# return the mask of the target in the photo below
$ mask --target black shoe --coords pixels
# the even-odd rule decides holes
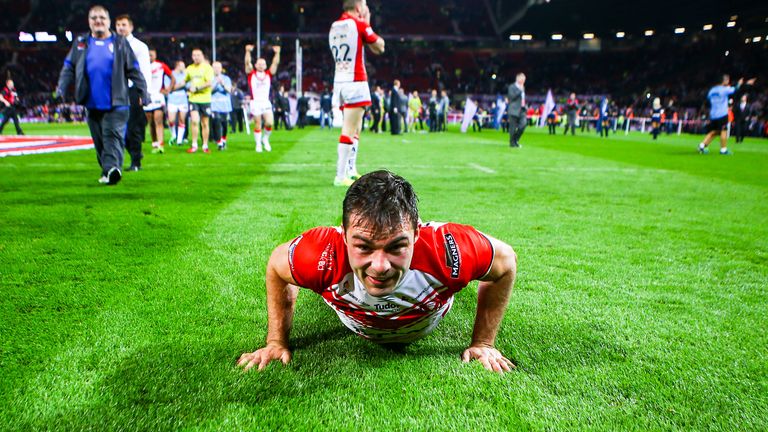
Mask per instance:
[[[120,182],[121,178],[122,178],[122,174],[119,168],[115,167],[112,167],[108,172],[106,176],[108,181],[107,184],[110,185],[115,185]]]

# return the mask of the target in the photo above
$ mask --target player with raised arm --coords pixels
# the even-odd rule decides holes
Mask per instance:
[[[363,46],[367,45],[374,54],[382,54],[385,49],[385,41],[372,30],[370,23],[370,11],[365,0],[343,0],[344,11],[339,19],[332,24],[329,34],[329,44],[335,63],[335,69],[333,95],[333,105],[339,107],[343,114],[343,123],[337,151],[338,158],[334,186],[349,186],[358,175],[355,168],[349,161],[355,161],[358,150],[358,137],[361,130],[365,108],[371,105],[371,97],[365,65]]]
[[[252,52],[255,46],[249,43],[245,48],[245,72],[248,77],[248,83],[251,96],[250,109],[254,124],[255,152],[262,152],[262,146],[268,152],[272,150],[269,140],[274,122],[274,117],[270,100],[270,94],[272,79],[275,75],[280,61],[280,46],[272,46],[274,54],[271,64],[267,70],[266,58],[258,58],[254,64],[252,60]]]
[[[172,73],[175,85],[172,85],[168,97],[167,106],[169,126],[171,130],[171,137],[170,144],[182,145],[186,124],[186,117],[189,110],[189,103],[187,95],[187,84],[185,83],[186,67],[183,61],[180,60],[175,63],[175,67]]]
[[[169,67],[164,63],[157,60],[157,52],[154,48],[149,50],[150,64],[150,80],[148,84],[148,93],[150,98],[150,102],[144,106],[152,140],[152,153],[164,153],[164,125],[163,112],[166,105],[165,97],[175,85],[175,79]],[[165,87],[165,76],[170,77],[170,85]]]
[[[729,100],[732,95],[741,89],[745,82],[743,78],[739,79],[736,87],[730,86],[730,76],[726,73],[722,78],[720,85],[716,85],[710,89],[707,95],[710,105],[710,111],[708,131],[703,141],[699,144],[698,151],[702,154],[707,154],[709,145],[716,136],[720,135],[720,155],[727,155],[731,154],[727,148],[727,133],[729,104]],[[746,85],[750,87],[755,84],[756,78],[752,78],[746,82]]]

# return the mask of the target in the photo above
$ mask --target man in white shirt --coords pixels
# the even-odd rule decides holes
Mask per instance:
[[[131,164],[128,171],[137,171],[141,169],[141,161],[143,157],[142,150],[142,144],[144,140],[147,121],[143,108],[143,103],[148,101],[141,101],[136,88],[129,80],[129,94],[131,105],[126,134],[126,149],[131,157]],[[147,83],[151,82],[151,69],[150,64],[149,49],[147,45],[136,38],[132,34],[134,27],[132,20],[129,15],[121,15],[115,18],[115,24],[116,32],[126,38],[130,45],[139,63],[139,68]]]

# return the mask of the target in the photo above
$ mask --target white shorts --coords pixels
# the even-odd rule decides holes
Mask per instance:
[[[332,104],[342,110],[346,107],[363,107],[371,105],[371,100],[370,89],[367,81],[359,81],[357,82],[350,82],[334,83]]]
[[[271,102],[267,100],[258,101],[252,100],[250,103],[250,111],[253,117],[257,117],[263,114],[267,113],[271,113],[273,108]]]
[[[150,103],[144,106],[144,111],[148,112],[163,108],[165,105],[165,96],[160,93],[154,93],[150,95]]]
[[[169,114],[172,113],[182,112],[185,113],[189,111],[189,105],[188,103],[180,104],[168,103],[167,108]]]

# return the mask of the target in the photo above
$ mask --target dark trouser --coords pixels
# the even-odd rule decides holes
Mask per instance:
[[[395,112],[391,112],[389,113],[390,123],[390,130],[391,134],[396,135],[400,134],[401,133],[400,124],[400,118],[401,118],[399,114]]]
[[[734,122],[734,132],[736,139],[736,143],[743,142],[747,127],[746,126],[746,120],[737,118]],[[5,125],[5,119],[3,123]],[[0,131],[3,129],[0,127]]]
[[[298,118],[297,121],[297,126],[299,129],[303,129],[307,123],[306,112],[299,112]]]
[[[217,142],[221,139],[227,139],[227,125],[228,117],[229,113],[223,112],[213,112],[211,118],[211,137],[213,141]]]
[[[509,116],[509,126],[510,142],[510,146],[519,146],[519,141],[527,125],[527,119],[525,115],[519,116]]]
[[[372,111],[372,119],[373,117],[372,124],[370,130],[372,132],[378,133],[379,131],[379,124],[381,120],[381,111],[379,110],[375,110],[377,111]]]
[[[125,145],[125,134],[129,116],[129,109],[114,109],[110,111],[90,110],[87,111],[87,122],[93,139],[98,161],[102,170],[102,175],[106,175],[111,168],[115,168],[122,169]]]
[[[233,132],[240,131],[238,132],[243,132],[244,128],[244,112],[242,108],[238,108],[233,110],[230,116],[230,126]]]
[[[572,112],[570,110],[567,114],[567,122],[565,128],[564,134],[567,134],[569,129],[570,128],[572,135],[575,135],[576,125],[576,112]]]
[[[127,133],[125,136],[125,141],[124,146],[130,155],[132,166],[141,166],[141,161],[143,157],[142,152],[142,145],[145,138],[145,133],[147,122],[146,115],[141,104],[139,102],[139,92],[136,86],[129,88],[130,111],[127,123]]]
[[[12,105],[7,107],[3,110],[3,114],[4,118],[3,119],[2,124],[0,124],[0,134],[9,120],[13,119],[13,120],[17,135],[23,135],[23,132],[20,126],[18,114],[15,106]]]
[[[332,128],[331,111],[327,111],[321,110],[320,117],[320,128],[323,129],[327,123],[328,128]]]

